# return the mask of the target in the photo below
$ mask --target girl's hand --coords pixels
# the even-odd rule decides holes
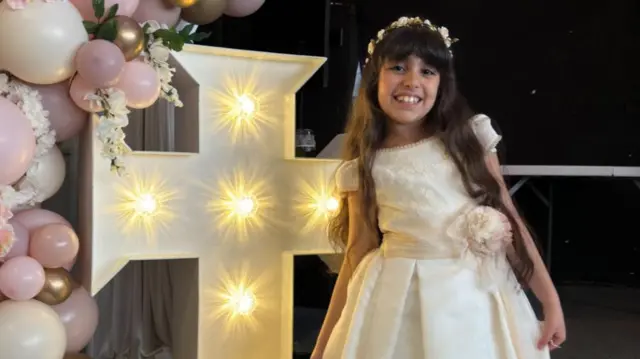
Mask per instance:
[[[538,349],[543,350],[547,345],[550,350],[554,350],[560,347],[566,341],[566,330],[563,312],[561,306],[558,304],[544,309],[544,314],[545,318],[542,330],[542,333],[538,343]]]

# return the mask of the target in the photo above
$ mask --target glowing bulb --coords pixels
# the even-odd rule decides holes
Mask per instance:
[[[338,200],[334,197],[329,197],[325,202],[324,206],[327,211],[332,212],[337,211],[340,205],[340,204]]]
[[[235,294],[229,298],[229,303],[233,310],[236,314],[245,315],[249,315],[254,311],[255,307],[255,296],[251,293],[247,291],[243,291]]]
[[[256,103],[250,96],[246,95],[242,95],[237,98],[237,104],[238,108],[237,109],[240,118],[245,119],[251,118],[254,113],[255,113],[256,109]]]
[[[244,197],[239,199],[236,203],[236,212],[241,216],[245,217],[249,216],[253,212],[255,208],[255,204],[253,200],[249,197]]]
[[[157,202],[154,196],[150,194],[143,194],[139,196],[136,202],[135,208],[137,213],[144,215],[148,215],[154,213],[157,209]]]

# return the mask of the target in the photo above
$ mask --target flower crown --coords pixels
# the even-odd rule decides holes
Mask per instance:
[[[426,27],[433,31],[438,32],[442,37],[451,54],[453,55],[450,48],[452,44],[458,41],[459,39],[449,37],[449,30],[445,27],[439,27],[433,24],[427,19],[422,19],[418,17],[402,17],[392,23],[387,27],[379,31],[376,38],[370,41],[368,47],[368,57],[366,63],[373,54],[376,45],[383,40],[387,33],[395,29],[403,27]]]

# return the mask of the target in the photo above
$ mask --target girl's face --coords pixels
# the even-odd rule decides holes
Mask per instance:
[[[387,61],[383,64],[380,74],[378,88],[378,100],[382,109],[389,118],[398,124],[407,124],[418,123],[424,118],[434,105],[437,96],[440,80],[440,76],[438,72],[418,57],[412,55],[403,61]]]

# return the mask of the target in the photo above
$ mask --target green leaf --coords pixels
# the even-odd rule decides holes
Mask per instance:
[[[88,21],[83,21],[83,23],[84,27],[88,34],[95,34],[95,33],[99,26],[99,24],[94,22]]]
[[[194,24],[188,24],[190,25],[185,26],[179,33],[184,40],[188,39],[195,26]]]
[[[184,39],[173,29],[159,29],[154,32],[153,36],[162,40],[163,44],[171,50],[176,51],[181,51],[184,45]]]
[[[119,8],[119,4],[115,4],[110,7],[110,8],[107,16],[105,20],[109,20],[115,17],[117,12]]]
[[[105,4],[104,0],[92,0],[92,4],[94,12],[95,17],[99,20],[104,16],[105,8]]]
[[[112,42],[116,39],[117,35],[117,23],[114,19],[110,19],[100,25],[100,26],[96,33],[96,38],[101,39]]]
[[[195,33],[189,36],[188,41],[191,43],[198,42],[203,40],[211,36],[211,32],[204,33],[200,32],[199,33]]]

